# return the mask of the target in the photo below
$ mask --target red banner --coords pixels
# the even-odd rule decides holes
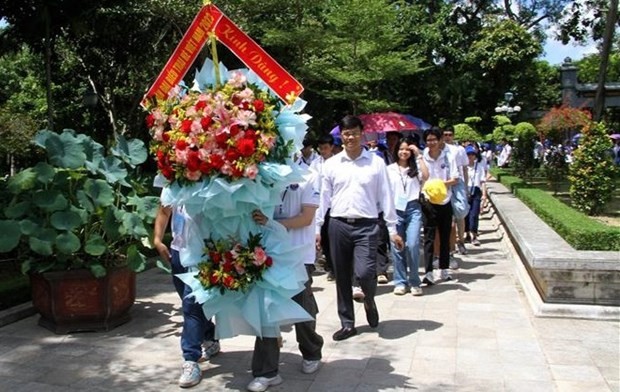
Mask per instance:
[[[176,86],[185,75],[208,39],[209,32],[214,31],[217,38],[226,46],[268,85],[279,98],[287,102],[287,96],[291,94],[298,96],[303,92],[303,86],[246,34],[227,17],[214,5],[210,4],[202,7],[177,47],[153,85],[146,94],[143,103],[149,97],[165,98],[172,87]]]
[[[202,7],[168,61],[162,70],[154,83],[145,95],[145,100],[153,96],[161,99],[166,97],[171,88],[177,85],[186,74],[209,37],[209,32],[213,31],[214,28],[222,14],[216,7],[208,5]]]
[[[269,86],[283,101],[287,102],[287,95],[292,94],[299,96],[303,91],[303,86],[280,65],[251,38],[241,30],[226,16],[223,13],[214,30],[219,41],[225,45]]]

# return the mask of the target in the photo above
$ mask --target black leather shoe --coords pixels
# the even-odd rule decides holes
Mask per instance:
[[[375,328],[378,326],[379,322],[379,317],[378,310],[374,301],[371,302],[373,303],[365,303],[366,318],[367,318],[368,323],[371,328]]]
[[[347,339],[357,334],[357,331],[355,327],[344,327],[334,333],[333,336],[333,340],[335,341],[339,341]]]

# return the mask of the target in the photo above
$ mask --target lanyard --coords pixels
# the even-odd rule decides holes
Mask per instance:
[[[279,215],[281,216],[283,212],[283,203],[290,186],[290,185],[286,187],[281,197],[281,203],[279,206]]]
[[[406,181],[403,175],[403,173],[404,172],[400,171],[400,167],[399,170],[399,172],[404,191],[405,193],[407,192]]]

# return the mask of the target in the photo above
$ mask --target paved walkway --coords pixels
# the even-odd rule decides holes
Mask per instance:
[[[377,300],[382,321],[375,331],[366,326],[363,307],[357,304],[358,336],[338,343],[331,340],[332,333],[340,327],[336,313],[335,288],[322,274],[315,277],[315,291],[321,312],[318,318],[318,330],[325,337],[324,364],[314,375],[304,375],[299,370],[301,360],[293,332],[285,331],[281,362],[281,374],[286,382],[270,391],[365,392],[392,391],[527,391],[620,391],[619,326],[617,321],[533,318],[516,277],[514,256],[504,241],[496,219],[487,214],[481,222],[482,246],[463,256],[460,270],[454,274],[456,280],[425,289],[424,297],[393,296],[391,285],[379,286]],[[34,316],[0,328],[0,391],[178,391],[177,381],[180,370],[179,335],[181,324],[177,297],[167,276],[159,270],[153,269],[139,275],[138,301],[132,309],[133,321],[106,333],[86,333],[58,336],[38,326]],[[249,370],[253,337],[238,337],[222,341],[222,353],[203,365],[204,379],[193,391],[241,391],[252,378]]]

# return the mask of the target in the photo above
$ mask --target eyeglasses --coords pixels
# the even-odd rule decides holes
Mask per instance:
[[[453,135],[453,133],[443,133],[443,137],[444,136],[452,137]]]

